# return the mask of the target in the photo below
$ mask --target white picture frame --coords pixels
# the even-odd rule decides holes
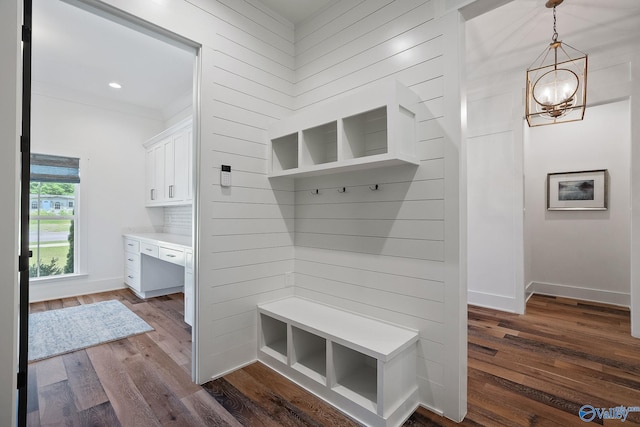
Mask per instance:
[[[608,210],[608,173],[607,169],[570,172],[547,173],[547,210]]]

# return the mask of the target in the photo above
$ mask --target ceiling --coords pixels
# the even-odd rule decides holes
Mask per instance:
[[[84,99],[88,97],[97,102],[101,100],[126,104],[160,112],[169,108],[177,102],[191,101],[195,52],[180,48],[63,2],[55,0],[33,0],[33,45],[32,78],[35,89],[62,97],[73,98],[81,94]],[[122,85],[122,89],[113,89],[107,85],[115,81]]]
[[[516,68],[524,70],[534,62],[537,56],[548,47],[553,31],[553,10],[545,7],[546,0],[515,0],[501,7],[468,21],[466,27],[466,51],[469,77],[473,78],[482,74],[483,70],[477,67],[490,57],[502,61],[504,68]],[[625,44],[636,43],[640,35],[640,0],[566,0],[556,8],[558,39],[574,47],[591,55],[595,60],[597,54],[601,59],[606,51]]]

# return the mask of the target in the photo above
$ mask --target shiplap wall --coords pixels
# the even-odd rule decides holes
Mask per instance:
[[[269,122],[291,113],[294,74],[293,69],[293,27],[256,3],[231,0],[209,1],[199,0],[191,2],[216,21],[209,29],[217,33],[214,45],[204,47],[202,58],[202,107],[201,111],[199,259],[198,329],[200,378],[204,380],[233,370],[256,359],[257,343],[256,304],[291,294],[292,288],[284,288],[284,272],[292,271],[294,261],[293,238],[294,193],[292,182],[270,182],[266,177],[266,129]],[[231,165],[233,186],[226,188],[219,186],[221,164]]]
[[[445,314],[445,172],[445,139],[440,120],[444,114],[444,88],[443,33],[437,19],[436,2],[425,0],[340,1],[311,20],[296,28],[296,110],[321,106],[323,101],[334,98],[382,79],[395,78],[419,95],[425,108],[419,120],[417,151],[421,166],[403,166],[301,179],[295,182],[295,291],[298,295],[420,330],[418,372],[423,404],[435,409],[443,409],[446,357],[444,343],[447,318]],[[377,192],[368,188],[376,183],[381,187]],[[346,187],[346,193],[337,192],[338,187]],[[320,189],[318,196],[311,193],[312,189]]]

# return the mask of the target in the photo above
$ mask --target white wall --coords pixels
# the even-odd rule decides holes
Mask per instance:
[[[470,90],[468,106],[467,173],[468,209],[468,303],[513,312],[522,313],[524,309],[523,286],[523,188],[522,123],[521,114],[517,113],[520,108],[519,91],[505,91],[504,86]]]
[[[112,255],[122,253],[122,233],[133,229],[151,231],[163,222],[162,211],[144,208],[145,156],[144,141],[163,130],[163,122],[133,114],[57,98],[52,96],[34,93],[32,103],[32,152],[67,156],[80,158],[80,217],[76,229],[78,234],[79,262],[81,277],[31,280],[31,300],[36,301],[122,288],[124,267],[122,257]]]
[[[459,141],[447,127],[448,119],[460,133],[460,100],[447,84],[447,77],[458,85],[458,23],[454,13],[444,19],[438,14],[438,2],[419,0],[397,2],[380,0],[360,2],[350,1],[338,2],[296,29],[296,108],[302,111],[372,83],[392,76],[418,94],[425,109],[424,115],[419,117],[417,149],[420,167],[398,167],[301,179],[295,182],[295,291],[298,295],[420,330],[418,370],[421,398],[424,405],[455,419],[461,419],[466,409],[458,393],[466,394],[466,388],[457,383],[466,370],[466,354],[449,341],[465,336],[466,324],[456,324],[462,308],[454,306],[460,295],[460,282],[446,275],[449,268],[457,273],[457,236],[445,239],[447,224],[458,230],[457,216],[452,212],[447,216],[447,201],[457,206],[457,169]],[[379,183],[382,190],[373,192],[368,187]],[[311,195],[311,189],[321,188],[320,196]],[[445,179],[447,160],[449,164],[450,181]],[[349,190],[341,195],[335,189],[344,186]],[[456,363],[461,354],[465,362],[462,368]],[[445,252],[445,242],[455,255]],[[449,184],[449,194],[445,189],[445,182]]]
[[[20,98],[21,86],[20,25],[22,21],[22,2],[17,0],[0,1],[0,141],[2,153],[0,157],[0,193],[5,199],[5,208],[0,211],[0,219],[3,237],[0,241],[0,271],[2,275],[0,290],[0,335],[2,342],[0,349],[0,425],[12,426],[16,425],[16,390],[18,311],[17,261],[18,221],[18,181],[19,131],[21,112],[21,102]]]
[[[528,129],[525,134],[526,180],[526,227],[533,231],[529,239],[531,259],[531,275],[533,291],[629,306],[630,277],[630,116],[628,99],[618,102],[592,107],[588,110],[584,121]],[[607,169],[609,173],[609,206],[607,211],[576,212],[572,211],[546,211],[546,173],[588,170]]]

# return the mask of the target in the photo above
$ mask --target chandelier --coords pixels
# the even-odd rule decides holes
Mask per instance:
[[[525,114],[529,127],[581,120],[583,119],[586,101],[587,67],[587,54],[576,49],[566,43],[559,41],[556,26],[556,6],[561,4],[564,0],[547,0],[546,8],[553,8],[553,34],[551,42],[527,70],[526,97]]]

